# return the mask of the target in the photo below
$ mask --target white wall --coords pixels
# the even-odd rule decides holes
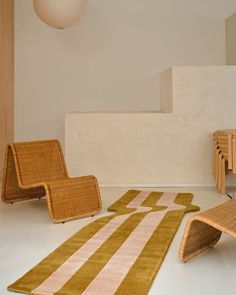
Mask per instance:
[[[101,185],[126,185],[136,186],[151,185],[155,186],[184,185],[213,185],[212,166],[212,146],[213,132],[218,129],[236,129],[235,111],[236,107],[236,67],[213,66],[209,67],[174,67],[169,73],[169,87],[172,87],[173,113],[135,113],[131,114],[125,113],[112,114],[98,113],[75,113],[66,115],[66,159],[70,174],[74,176],[90,174],[96,175]],[[167,73],[164,74],[167,82]]]
[[[15,140],[23,140],[55,137],[63,140],[64,128],[64,114],[73,111],[155,111],[159,109],[159,72],[172,65],[219,65],[225,63],[225,36],[224,25],[225,17],[236,11],[236,0],[101,0],[88,0],[88,9],[78,25],[66,30],[57,30],[44,25],[33,12],[31,0],[15,0]]]

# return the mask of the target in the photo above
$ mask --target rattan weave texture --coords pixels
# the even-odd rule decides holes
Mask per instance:
[[[185,230],[182,240],[179,253],[179,257],[181,261],[185,262],[189,260],[210,248],[212,248],[219,240],[221,236],[222,232],[226,233],[236,238],[236,200],[230,200],[220,205],[198,214],[190,219],[187,224]]]
[[[86,176],[73,178],[69,178],[60,144],[57,140],[46,140],[42,141],[37,141],[17,143],[11,144],[7,146],[3,175],[2,190],[1,196],[3,201],[7,203],[12,203],[29,199],[40,198],[46,195],[48,204],[49,216],[55,222],[62,222],[78,218],[84,216],[97,214],[101,207],[101,200],[97,180],[95,176]]]
[[[226,191],[226,177],[228,173],[236,174],[236,130],[232,129],[228,129],[226,130],[218,130],[214,133],[213,150],[213,173],[216,180],[216,185],[219,191],[224,195]]]

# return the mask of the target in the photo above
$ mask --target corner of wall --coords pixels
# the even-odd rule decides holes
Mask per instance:
[[[165,70],[160,73],[160,111],[164,113],[172,113],[173,111],[173,82],[172,75],[173,77],[173,72],[172,68],[168,68],[170,69]]]
[[[226,55],[226,65],[236,65],[236,13],[233,14],[226,18],[225,23],[225,37]]]

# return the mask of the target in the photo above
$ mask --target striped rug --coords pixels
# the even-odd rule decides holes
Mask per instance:
[[[8,290],[24,293],[38,295],[109,295],[113,294],[120,295],[140,295],[147,294],[172,240],[185,213],[200,210],[197,206],[191,205],[193,195],[188,193],[153,192],[146,191],[130,190],[107,210],[115,213],[96,220],[83,228],[17,281],[8,287]]]

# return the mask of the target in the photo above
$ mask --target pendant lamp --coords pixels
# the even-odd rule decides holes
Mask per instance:
[[[85,6],[86,0],[34,0],[34,9],[39,18],[46,24],[55,28],[61,29],[66,28],[72,26],[78,22],[83,12]]]

